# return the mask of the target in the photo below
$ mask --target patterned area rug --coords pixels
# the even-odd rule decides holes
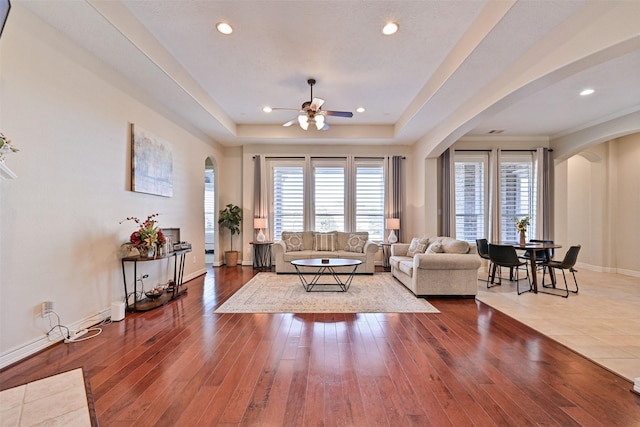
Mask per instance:
[[[356,275],[353,279],[351,286],[347,292],[306,292],[297,275],[279,275],[275,273],[259,273],[217,309],[215,313],[395,313],[440,313],[437,309],[425,300],[415,296],[388,273],[376,273],[372,275]],[[322,282],[333,281],[333,277],[324,277]]]

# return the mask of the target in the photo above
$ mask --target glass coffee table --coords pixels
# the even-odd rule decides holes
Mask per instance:
[[[290,261],[295,268],[299,278],[304,288],[308,292],[344,292],[348,291],[358,266],[363,262],[359,260],[336,258],[315,258],[313,259],[303,259]],[[312,280],[307,280],[305,273],[300,270],[300,266],[315,269]],[[332,275],[335,283],[319,283],[320,277]],[[345,273],[339,273],[334,270],[338,267],[353,267],[352,271]],[[343,281],[339,274],[347,275],[347,279]]]

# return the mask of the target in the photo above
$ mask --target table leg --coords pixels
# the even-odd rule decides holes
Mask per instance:
[[[538,292],[537,283],[536,259],[535,251],[536,250],[531,250],[530,253],[531,275],[533,292],[536,293]]]

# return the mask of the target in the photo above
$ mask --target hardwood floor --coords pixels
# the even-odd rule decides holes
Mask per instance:
[[[613,374],[520,323],[475,300],[440,299],[430,300],[442,314],[213,314],[214,309],[256,274],[251,268],[211,268],[206,276],[190,282],[187,294],[164,307],[145,313],[128,314],[124,321],[105,326],[101,336],[84,342],[56,345],[0,372],[0,389],[6,389],[81,366],[89,375],[99,421],[101,426],[229,426],[236,425],[285,426],[321,425],[334,426],[482,426],[570,425],[640,426],[640,396],[630,392],[632,383]]]

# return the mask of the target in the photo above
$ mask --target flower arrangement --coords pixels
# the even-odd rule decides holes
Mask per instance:
[[[140,251],[148,251],[156,246],[166,244],[166,239],[161,229],[157,228],[157,222],[154,218],[160,214],[156,213],[148,216],[146,220],[142,221],[136,217],[127,217],[126,220],[131,220],[138,224],[138,229],[131,234],[129,241],[124,244],[129,246],[134,247]],[[125,222],[124,220],[119,223]]]
[[[521,219],[515,218],[514,217],[516,229],[520,232],[525,232],[527,231],[527,227],[528,225],[529,227],[531,218],[527,216]]]
[[[19,151],[13,144],[12,146],[11,140],[7,138],[4,134],[0,132],[0,161],[4,160],[4,154],[10,151],[15,152]]]

